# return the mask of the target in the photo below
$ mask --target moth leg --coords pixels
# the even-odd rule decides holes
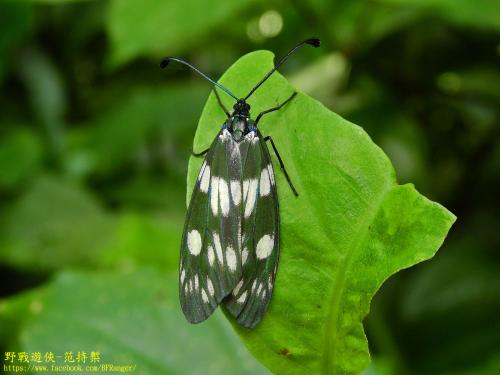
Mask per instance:
[[[231,117],[231,115],[228,110],[222,102],[222,101],[216,89],[214,88],[213,90],[216,97],[219,105],[222,109],[226,115],[229,120]]]
[[[271,112],[276,111],[280,109],[293,99],[297,94],[297,92],[294,92],[291,96],[282,103],[277,106],[264,111],[260,113],[257,117],[255,121],[255,125],[256,127],[258,123],[262,117],[264,115]]]
[[[193,156],[198,157],[204,156],[209,150],[209,148],[199,153],[195,153],[193,150],[191,153]]]
[[[284,164],[280,155],[271,137],[272,136],[266,136],[263,141],[270,141],[273,149],[278,159],[281,169],[283,172],[287,180],[289,185],[293,192],[296,197],[298,197],[298,194],[286,170]],[[292,97],[288,99],[290,101],[293,96]]]

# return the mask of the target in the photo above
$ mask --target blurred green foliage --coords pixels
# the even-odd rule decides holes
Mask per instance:
[[[179,242],[185,208],[185,179],[194,131],[210,86],[180,67],[160,72],[157,61],[165,54],[180,54],[217,78],[236,58],[253,49],[270,49],[279,55],[298,40],[315,34],[323,40],[321,51],[301,51],[282,71],[298,87],[349,120],[363,127],[391,158],[401,183],[414,182],[421,193],[447,206],[459,219],[444,247],[433,260],[393,276],[377,294],[365,324],[374,361],[366,374],[500,374],[500,327],[498,320],[500,285],[497,199],[500,158],[498,133],[500,88],[500,3],[496,1],[411,0],[311,0],[291,3],[254,1],[208,2],[197,0],[137,3],[125,1],[5,1],[0,4],[0,191],[0,351],[49,347],[71,350],[60,344],[78,339],[69,331],[81,322],[74,310],[91,317],[95,311],[95,326],[85,328],[101,339],[115,321],[129,320],[131,325],[146,325],[136,338],[168,347],[174,365],[183,362],[186,367],[171,367],[170,373],[206,373],[204,369],[213,368],[214,373],[265,373],[265,369],[250,357],[220,316],[200,326],[189,327],[178,313],[175,281]],[[202,365],[180,360],[186,348],[175,345],[178,335],[207,346],[224,345],[224,359],[213,355]],[[153,374],[157,363],[168,360],[155,352],[146,358],[131,346],[121,350],[113,343],[113,354],[128,353]],[[156,332],[149,337],[151,317],[161,313],[165,320],[154,326],[161,333],[162,324],[172,324],[178,334],[166,337]],[[139,313],[124,301],[135,296],[150,309]],[[149,284],[152,293],[139,293]],[[133,278],[144,279],[136,287]]]

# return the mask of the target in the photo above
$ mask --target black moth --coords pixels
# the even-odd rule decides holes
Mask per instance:
[[[282,160],[271,137],[263,137],[256,127],[264,114],[278,110],[293,99],[295,93],[281,104],[260,113],[254,121],[250,118],[250,107],[246,101],[277,69],[291,54],[304,45],[320,46],[319,39],[312,38],[301,42],[289,51],[256,85],[245,98],[239,99],[227,89],[187,62],[176,57],[167,57],[159,64],[164,69],[172,60],[184,64],[201,75],[236,100],[232,114],[225,108],[215,88],[214,92],[227,118],[208,150],[193,155],[201,156],[206,154],[193,191],[186,219],[182,238],[179,274],[179,293],[183,313],[189,322],[198,323],[206,320],[221,303],[243,327],[253,328],[262,320],[271,299],[278,264],[280,236],[279,227],[279,208],[273,168],[266,141],[270,141],[286,178],[294,194],[298,195],[286,171]]]

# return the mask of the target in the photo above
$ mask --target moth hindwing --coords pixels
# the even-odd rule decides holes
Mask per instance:
[[[180,270],[180,297],[182,309],[189,322],[196,323],[205,320],[214,310],[226,295],[230,293],[241,277],[241,269],[240,214],[238,202],[230,195],[231,181],[239,181],[241,177],[241,166],[236,163],[228,163],[231,157],[237,150],[237,145],[224,139],[224,128],[214,140],[203,162],[192,196],[186,219],[181,247]]]
[[[173,61],[186,65],[237,101],[230,114],[215,91],[220,106],[227,115],[227,119],[208,150],[194,156],[206,154],[193,191],[182,235],[179,278],[180,303],[186,318],[193,323],[201,322],[211,315],[218,305],[222,304],[228,313],[234,317],[238,323],[246,327],[255,327],[262,319],[269,306],[274,286],[279,254],[280,234],[278,201],[274,173],[266,140],[270,140],[283,172],[294,194],[298,195],[285,169],[283,162],[271,137],[263,138],[256,126],[265,114],[279,110],[295,97],[295,92],[279,105],[261,112],[253,122],[250,117],[250,106],[246,101],[277,69],[291,54],[304,45],[320,46],[320,39],[310,38],[296,45],[256,84],[246,97],[239,99],[226,88],[184,60],[174,57],[165,58],[159,65],[163,68]]]

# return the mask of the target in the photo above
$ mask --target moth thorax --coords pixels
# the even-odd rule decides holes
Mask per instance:
[[[235,141],[240,141],[249,130],[248,127],[248,119],[244,117],[234,117],[231,122],[230,130]]]

